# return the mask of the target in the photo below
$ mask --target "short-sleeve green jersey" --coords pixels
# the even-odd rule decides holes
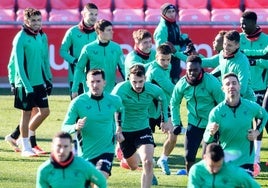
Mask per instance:
[[[115,147],[115,139],[114,141],[115,129],[114,116],[115,112],[123,112],[123,106],[121,101],[119,97],[104,93],[103,97],[100,100],[92,98],[91,94],[88,92],[83,94],[72,100],[70,104],[61,129],[70,133],[75,133],[75,124],[78,118],[82,118],[86,117],[86,122],[84,127],[80,130],[82,138],[82,145],[78,145],[78,155],[88,160],[92,159],[104,153],[114,153]]]

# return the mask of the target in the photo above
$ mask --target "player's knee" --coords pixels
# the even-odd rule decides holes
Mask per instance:
[[[50,109],[48,108],[43,109],[41,110],[41,114],[44,118],[48,117],[50,113]]]

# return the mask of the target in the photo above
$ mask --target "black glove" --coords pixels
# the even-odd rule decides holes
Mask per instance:
[[[174,136],[175,135],[179,135],[180,134],[182,129],[182,125],[175,125],[173,131]]]
[[[15,92],[15,84],[13,83],[11,83],[11,92],[14,96]]]
[[[249,58],[250,67],[251,66],[256,66],[256,60],[254,59]]]
[[[45,81],[46,85],[46,91],[48,96],[51,94],[53,86],[51,82],[47,81]]]
[[[183,54],[188,55],[186,56],[192,55],[190,54],[194,51],[196,51],[196,50],[193,43],[189,43],[186,47],[186,48],[183,52]]]

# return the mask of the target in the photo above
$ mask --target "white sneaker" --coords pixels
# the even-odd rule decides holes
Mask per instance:
[[[5,137],[5,141],[9,143],[15,152],[20,152],[20,149],[17,144],[15,139],[12,138],[10,134],[6,136]]]
[[[38,155],[31,150],[24,150],[21,152],[21,156],[24,157],[37,157]]]

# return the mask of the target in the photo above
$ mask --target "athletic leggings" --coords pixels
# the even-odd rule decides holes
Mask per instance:
[[[200,145],[203,138],[203,133],[204,135],[205,128],[201,128],[194,126],[190,124],[188,124],[187,130],[186,132],[184,148],[185,148],[185,161],[188,162],[195,162],[198,149]],[[203,145],[203,149],[204,151],[204,143]],[[203,153],[205,152],[201,152]]]

